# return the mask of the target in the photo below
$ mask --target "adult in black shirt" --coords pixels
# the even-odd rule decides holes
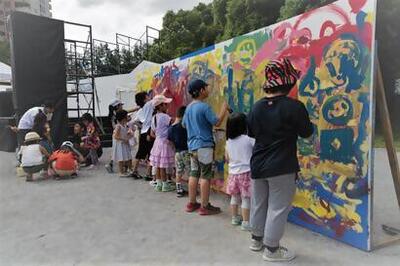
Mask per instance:
[[[256,139],[251,160],[252,184],[251,224],[252,228],[252,250],[260,250],[266,245],[263,255],[263,259],[271,261],[289,261],[295,257],[294,253],[281,246],[279,242],[282,237],[295,192],[295,179],[299,170],[299,165],[297,157],[297,140],[299,136],[305,138],[310,137],[314,130],[305,107],[302,102],[286,97],[296,83],[300,73],[294,68],[288,59],[273,61],[266,66],[265,73],[266,81],[263,88],[267,96],[258,101],[252,109],[248,117],[249,136]]]

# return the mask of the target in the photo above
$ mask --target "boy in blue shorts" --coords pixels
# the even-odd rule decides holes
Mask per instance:
[[[228,112],[228,106],[225,101],[217,118],[210,105],[204,102],[209,95],[208,84],[202,80],[198,79],[193,81],[189,85],[189,92],[193,99],[187,108],[183,120],[183,126],[187,129],[188,139],[188,145],[191,162],[189,184],[189,202],[186,207],[186,212],[193,212],[199,209],[199,215],[210,215],[217,214],[221,212],[220,208],[213,206],[209,203],[210,185],[210,181],[213,177],[214,146],[213,131],[213,126],[219,126],[223,121]],[[197,188],[200,179],[201,204],[196,201]]]

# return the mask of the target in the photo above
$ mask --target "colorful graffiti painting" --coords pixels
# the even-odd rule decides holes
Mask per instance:
[[[365,250],[370,250],[370,207],[371,193],[370,154],[371,150],[372,70],[374,54],[375,0],[341,0],[332,4],[276,24],[213,46],[165,63],[158,67],[156,71],[142,71],[137,88],[150,89],[160,92],[166,89],[173,100],[170,111],[172,115],[179,106],[191,102],[186,90],[187,85],[192,79],[201,78],[208,82],[213,89],[208,102],[217,110],[223,101],[227,101],[232,109],[239,112],[248,112],[256,100],[263,97],[262,87],[264,66],[270,60],[289,57],[303,75],[290,95],[304,102],[315,127],[315,132],[311,139],[299,139],[299,158],[301,166],[300,178],[290,218],[292,222]],[[216,155],[218,170],[224,173],[223,158],[225,141],[220,130],[216,130]],[[218,179],[215,184],[220,190],[224,188],[223,179]]]

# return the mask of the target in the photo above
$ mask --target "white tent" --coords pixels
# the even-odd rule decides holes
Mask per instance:
[[[96,104],[95,108],[96,116],[104,117],[108,115],[108,107],[111,102],[116,99],[119,99],[125,103],[124,108],[126,109],[130,109],[136,106],[134,97],[136,93],[135,89],[136,83],[135,77],[137,72],[141,72],[145,68],[158,65],[158,64],[147,61],[144,61],[136,67],[133,71],[128,74],[124,74],[100,77],[95,78],[95,85],[97,97],[96,98]],[[81,80],[79,88],[80,91],[90,91],[91,88],[89,80]],[[68,104],[69,108],[76,108],[76,103],[74,99],[69,99]],[[82,94],[79,102],[84,103],[86,98]],[[74,89],[73,87],[67,89],[70,91]],[[69,115],[73,117],[73,113]]]

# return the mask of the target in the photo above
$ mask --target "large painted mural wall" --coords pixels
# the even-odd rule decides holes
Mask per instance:
[[[169,111],[173,115],[179,106],[188,104],[191,100],[187,92],[187,85],[191,80],[200,78],[208,82],[213,90],[208,101],[217,111],[223,101],[227,101],[234,111],[247,113],[258,98],[263,97],[262,85],[264,81],[263,71],[267,61],[285,57],[290,58],[294,65],[302,74],[297,86],[291,92],[290,96],[301,100],[306,106],[316,130],[312,138],[299,140],[299,156],[301,167],[300,179],[290,218],[292,222],[365,250],[370,249],[371,183],[372,177],[370,173],[372,120],[372,87],[374,48],[375,13],[376,5],[375,0],[341,0],[332,4],[276,24],[215,45],[160,65],[151,67],[136,74],[137,90],[147,90],[152,89],[158,92],[168,89],[167,96],[172,97],[173,102]],[[224,131],[215,130],[217,167],[220,173],[224,172]],[[214,186],[224,190],[224,175],[220,174],[221,179],[216,179]]]

